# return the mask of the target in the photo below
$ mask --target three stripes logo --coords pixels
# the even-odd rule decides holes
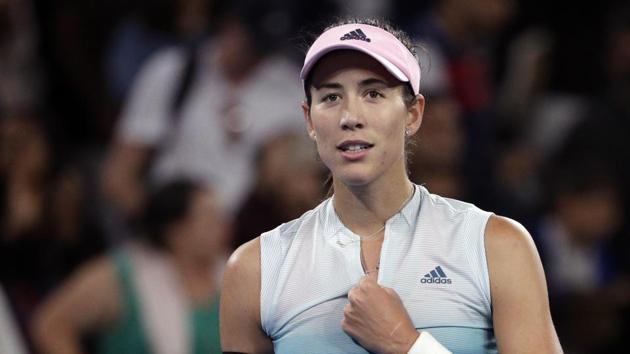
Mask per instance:
[[[371,42],[371,39],[366,36],[364,32],[360,29],[356,29],[356,30],[350,32],[341,37],[340,40],[344,41],[345,40],[360,40],[368,42]]]
[[[432,270],[423,277],[420,282],[423,284],[452,284],[452,281],[447,276],[440,266],[436,266],[434,270]]]

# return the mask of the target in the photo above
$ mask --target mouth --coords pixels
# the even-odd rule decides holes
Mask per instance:
[[[345,141],[338,145],[337,144],[337,149],[343,152],[359,152],[364,151],[373,147],[375,145],[370,143],[362,141],[355,140],[353,141]]]

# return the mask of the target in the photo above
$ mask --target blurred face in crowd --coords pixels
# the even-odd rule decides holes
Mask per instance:
[[[467,31],[466,35],[491,36],[502,29],[511,18],[515,10],[516,4],[515,0],[445,0],[443,4],[443,15],[455,21]]]
[[[238,81],[244,79],[247,75],[258,59],[251,37],[245,25],[235,18],[228,18],[223,23],[219,32],[218,39],[218,62],[222,72],[229,80]]]
[[[209,14],[209,9],[211,9],[213,5],[213,1],[205,0],[176,0],[178,11],[176,21],[179,34],[180,33],[193,35],[200,33],[208,27],[208,22],[210,21]]]
[[[469,1],[471,10],[473,14],[475,25],[490,33],[491,32],[497,31],[504,27],[513,15],[515,6],[516,6],[515,1],[511,0],[477,0],[473,1]]]
[[[0,168],[17,176],[22,179],[29,179],[40,176],[46,169],[48,164],[48,154],[47,143],[42,130],[39,126],[27,118],[13,117],[0,121]],[[28,181],[22,180],[23,183]]]
[[[461,108],[458,102],[452,97],[436,97],[431,99],[431,103],[427,108],[426,117],[423,123],[423,128],[416,137],[419,141],[416,149],[414,149],[414,159],[418,161],[421,169],[423,164],[439,164],[449,167],[459,165],[463,151],[464,139],[464,129],[461,123]]]
[[[312,100],[310,108],[305,103],[303,107],[308,133],[316,142],[319,154],[325,165],[331,170],[333,177],[347,185],[363,185],[390,175],[405,174],[405,128],[409,129],[410,133],[415,133],[420,126],[424,102],[420,95],[421,104],[408,108],[405,102],[403,85],[396,79],[377,61],[360,52],[343,50],[329,53],[320,60],[312,72],[312,85],[310,89]]]
[[[588,243],[612,236],[618,229],[622,220],[620,213],[621,208],[619,198],[615,188],[603,185],[591,188],[585,191],[566,193],[560,196],[557,203],[560,215],[564,221],[575,241]]]
[[[277,201],[280,206],[280,212],[288,219],[293,219],[315,206],[322,196],[322,165],[315,160],[315,152],[312,146],[308,143],[308,139],[296,133],[291,133],[277,136],[263,147],[263,151],[259,174],[260,187],[268,194]]]
[[[207,189],[201,189],[196,191],[191,201],[187,215],[183,219],[178,222],[173,230],[169,235],[170,249],[176,252],[180,252],[185,255],[200,260],[206,260],[220,253],[224,250],[227,236],[227,230],[225,218],[219,205],[217,198],[211,190]]]
[[[463,186],[459,168],[463,151],[464,133],[461,121],[461,107],[451,96],[432,97],[431,103],[427,108],[421,131],[413,137],[416,143],[411,145],[412,151],[410,155],[410,176],[412,180],[424,183],[435,193],[446,197],[457,198],[462,196]]]

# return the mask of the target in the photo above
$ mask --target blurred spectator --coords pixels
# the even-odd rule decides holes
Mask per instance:
[[[5,288],[10,303],[22,328],[27,327],[35,308],[50,289],[67,276],[76,266],[104,248],[102,234],[90,218],[84,178],[75,165],[69,164],[56,173],[47,138],[36,117],[14,115],[0,120],[0,281]],[[30,344],[30,337],[25,334],[26,341]]]
[[[541,205],[544,201],[544,196],[542,192],[540,171],[543,162],[536,150],[532,148],[530,143],[524,139],[509,134],[501,137],[497,142],[497,149],[495,168],[495,193],[493,203],[496,207],[497,212],[514,218],[529,228],[533,227],[539,216]]]
[[[461,169],[463,156],[464,134],[461,118],[461,108],[457,101],[448,96],[435,96],[427,107],[419,133],[415,135],[410,152],[410,176],[412,181],[423,184],[433,193],[446,197],[455,198],[465,197],[466,193]]]
[[[1,284],[0,285],[0,353],[7,354],[26,354],[26,348],[22,342],[20,333],[15,323],[14,322],[11,309],[3,291]]]
[[[614,237],[621,231],[622,219],[622,208],[619,191],[615,176],[608,171],[605,166],[597,162],[589,163],[589,158],[563,166],[555,166],[551,184],[552,191],[551,210],[543,219],[535,234],[548,278],[552,309],[560,338],[566,351],[572,353],[612,353],[621,348],[618,344],[623,343],[624,326],[630,307],[630,283],[626,274],[622,273],[614,251]]]
[[[40,43],[39,52],[46,79],[45,86],[45,106],[48,111],[44,123],[47,127],[56,150],[73,151],[83,149],[87,146],[96,147],[105,142],[111,132],[114,108],[105,88],[103,70],[103,56],[105,45],[118,15],[135,0],[90,1],[57,0],[53,1],[32,1],[38,22]]]
[[[593,104],[586,109],[579,122],[569,133],[565,144],[559,152],[559,158],[565,159],[574,158],[587,153],[611,166],[626,181],[630,180],[630,151],[627,147],[627,133],[630,129],[630,4],[625,6],[615,7],[610,20],[606,51],[603,60],[606,76],[605,86],[601,93],[596,97]]]
[[[541,150],[548,150],[557,142],[554,138],[563,133],[566,124],[570,124],[570,118],[562,119],[568,114],[563,114],[561,97],[549,96],[551,64],[551,60],[554,38],[551,32],[539,26],[532,26],[519,33],[508,45],[505,72],[505,78],[498,93],[497,102],[499,118],[496,122],[499,130],[528,137],[535,141],[535,146]],[[558,109],[554,112],[549,112],[549,117],[545,117],[546,129],[541,129],[530,137],[531,127],[540,111],[539,107],[544,108],[556,102],[554,98],[558,98]]]
[[[46,255],[42,257],[46,264],[48,282],[47,289],[55,287],[83,263],[88,259],[104,251],[108,245],[95,215],[93,186],[89,186],[89,175],[83,162],[78,160],[71,160],[62,165],[57,171],[50,182],[50,204],[47,211],[48,215],[46,237],[47,250]]]
[[[602,54],[603,70],[606,74],[601,91],[591,99],[578,116],[576,123],[569,129],[565,139],[552,156],[551,165],[564,161],[580,161],[589,156],[604,165],[622,181],[630,181],[630,150],[627,143],[627,137],[630,127],[630,5],[621,1],[617,6],[611,6],[608,16],[607,36],[604,41],[606,50]],[[624,218],[623,231],[617,241],[619,245],[615,250],[624,261],[622,265],[626,272],[630,273],[630,219]],[[622,183],[618,190],[623,215],[630,213],[630,190],[627,183]]]
[[[46,249],[46,214],[49,198],[47,185],[50,175],[50,159],[47,140],[41,127],[33,117],[11,115],[0,120],[0,204],[0,282],[6,291],[7,299],[15,314],[15,318],[27,342],[28,338],[25,331],[34,310],[44,293],[47,280],[47,270],[42,259]]]
[[[128,14],[120,22],[112,33],[106,53],[105,63],[106,81],[110,95],[117,102],[121,102],[127,95],[136,74],[146,59],[152,54],[163,47],[177,45],[193,45],[197,42],[202,40],[211,33],[218,20],[220,0],[191,0],[187,1],[171,0],[139,0],[134,2]]]
[[[91,261],[62,286],[41,308],[34,323],[34,335],[42,353],[81,353],[80,340],[82,335],[92,331],[97,332],[99,353],[220,353],[218,318],[218,288],[220,273],[225,257],[227,231],[217,198],[212,191],[198,184],[185,181],[175,181],[155,190],[149,198],[143,225],[143,240],[129,243],[106,256]]]
[[[117,134],[104,166],[103,181],[105,192],[119,210],[129,218],[142,209],[143,200],[144,166],[150,165],[149,177],[151,181],[164,181],[180,176],[203,180],[215,185],[220,201],[232,212],[236,211],[253,182],[253,160],[257,146],[267,137],[280,129],[302,129],[302,121],[298,107],[301,98],[297,70],[290,62],[274,53],[274,49],[287,38],[290,18],[287,13],[271,4],[253,1],[231,2],[226,16],[219,27],[216,39],[204,43],[197,52],[187,53],[179,49],[169,49],[157,54],[143,69],[135,84],[122,115]]]
[[[305,133],[290,132],[275,135],[265,141],[258,151],[256,159],[256,184],[235,217],[236,222],[232,247],[235,248],[282,223],[295,219],[321,201],[324,194],[324,166],[316,160],[316,154],[315,147],[308,140]]]
[[[462,171],[466,177],[465,183],[470,200],[482,205],[489,203],[492,183],[492,176],[493,108],[495,92],[492,75],[491,45],[512,15],[515,3],[511,0],[486,0],[482,1],[462,0],[439,0],[434,2],[431,11],[423,12],[421,17],[412,22],[410,32],[422,43],[426,50],[420,59],[423,70],[422,81],[422,90],[430,101],[433,95],[448,95],[454,97],[462,110],[461,123],[464,129],[464,157],[461,161]]]
[[[41,72],[37,55],[37,30],[33,17],[33,11],[30,0],[0,0],[0,109],[11,111],[22,110],[42,103],[41,93]]]
[[[0,163],[3,182],[3,213],[1,218],[2,232],[5,240],[25,239],[37,233],[44,223],[44,211],[47,182],[49,177],[50,165],[50,154],[48,142],[41,126],[33,117],[12,115],[0,120],[0,147],[1,159]]]

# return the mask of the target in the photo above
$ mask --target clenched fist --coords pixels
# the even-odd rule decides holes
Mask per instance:
[[[344,308],[344,317],[341,323],[342,329],[362,346],[371,352],[378,353],[407,353],[419,335],[412,323],[398,295],[393,289],[380,286],[376,281],[376,274],[372,273],[362,278],[357,285],[348,292],[348,303]]]

